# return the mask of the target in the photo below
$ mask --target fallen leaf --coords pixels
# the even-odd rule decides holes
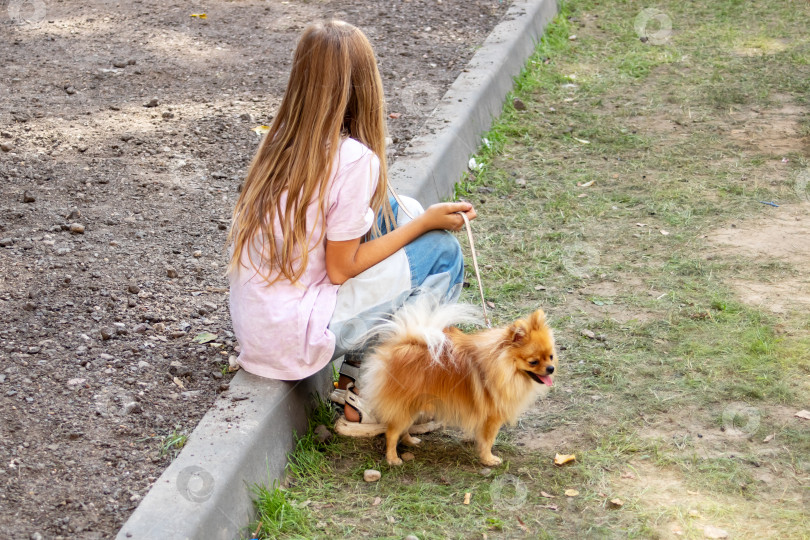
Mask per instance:
[[[198,14],[194,13],[193,13],[190,15],[192,18],[207,19],[207,14],[203,13]]]
[[[387,116],[392,119],[397,119],[401,117],[401,113],[391,113]]]
[[[683,529],[677,524],[673,524],[670,528],[671,532],[676,535],[681,537],[684,533]]]
[[[541,491],[540,494],[542,497],[549,498],[556,498],[556,496],[551,495],[543,491]]]
[[[664,230],[660,230],[660,233],[665,236],[666,236],[670,234],[668,231]]]
[[[587,193],[582,193],[577,196],[578,198],[582,198],[587,197]]]
[[[728,538],[729,535],[727,531],[711,525],[706,525],[703,532],[705,537],[711,539],[723,539]]]
[[[381,504],[381,497],[375,497],[374,501],[372,502],[372,506],[377,506]]]
[[[251,129],[253,131],[258,134],[265,134],[270,131],[270,127],[265,125],[260,125]]]
[[[794,414],[795,418],[796,417],[807,420],[810,420],[810,411],[806,410],[801,410]]]
[[[687,494],[695,496],[699,495],[699,492],[695,491],[687,490]]]
[[[529,532],[529,529],[522,520],[519,516],[515,516],[522,530],[526,531],[524,532]]]
[[[635,475],[630,472],[626,472],[621,475],[621,478],[626,479],[635,479]]]
[[[638,227],[646,227],[647,225],[643,223],[636,223],[635,225]]]
[[[573,139],[582,144],[589,144],[591,143],[587,140],[581,139],[574,137]]]
[[[776,434],[770,434],[764,438],[762,442],[765,443],[767,443],[774,439],[775,435]]]
[[[580,187],[586,188],[589,187],[595,183],[595,180],[590,180],[592,181],[589,181],[580,185]]]
[[[217,338],[217,335],[209,332],[203,332],[196,335],[192,340],[193,342],[201,344],[209,343],[210,342]]]
[[[557,511],[558,510],[558,506],[553,504],[548,504],[550,505],[544,505],[539,507],[542,508],[549,509],[553,511]]]
[[[546,290],[546,287],[542,285],[536,285],[534,288],[535,290],[540,291],[542,290]]]
[[[181,389],[185,389],[185,387],[181,380],[177,377],[175,375],[172,380],[174,384],[180,388]]]
[[[554,464],[560,466],[565,464],[576,460],[576,454],[565,455],[557,453],[554,459]]]
[[[616,498],[610,500],[610,505],[615,508],[619,508],[619,507],[623,506],[624,502],[620,499]]]
[[[466,492],[464,496],[463,504],[465,505],[469,505],[470,503],[471,496],[471,492]]]
[[[579,495],[579,493],[577,490],[573,489],[568,489],[566,490],[565,490],[564,494],[569,497],[575,497]]]
[[[491,301],[487,301],[486,303],[488,307],[495,309],[495,304]]]

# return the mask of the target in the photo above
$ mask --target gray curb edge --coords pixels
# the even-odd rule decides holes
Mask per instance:
[[[453,83],[427,121],[422,134],[413,139],[405,155],[392,165],[389,172],[392,184],[400,192],[428,205],[450,196],[463,171],[467,170],[468,159],[480,148],[482,135],[490,129],[493,120],[501,115],[504,97],[513,88],[513,78],[520,73],[536,46],[547,24],[557,13],[556,0],[515,0],[501,23],[493,30],[465,69]]]
[[[182,451],[162,474],[118,533],[116,539],[206,539],[229,540],[238,538],[255,515],[251,486],[283,477],[288,455],[294,447],[294,432],[305,433],[306,415],[314,392],[323,394],[330,388],[331,366],[311,377],[300,382],[285,382],[260,378],[240,370],[231,382],[229,391],[218,399],[193,431]],[[471,155],[477,151],[483,135],[502,110],[504,96],[512,89],[513,79],[521,71],[548,23],[557,13],[556,0],[515,0],[502,21],[492,32],[444,96],[426,123],[424,134],[413,139],[405,155],[393,164],[389,172],[391,182],[398,191],[428,205],[450,196]]]

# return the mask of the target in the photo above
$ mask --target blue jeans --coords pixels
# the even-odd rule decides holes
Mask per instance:
[[[407,302],[419,294],[431,293],[445,303],[456,302],[460,295],[464,274],[463,256],[458,241],[449,231],[435,230],[424,234],[406,246],[390,258],[380,264],[380,269],[373,268],[346,282],[339,291],[339,300],[343,296],[344,303],[351,303],[352,297],[362,294],[368,289],[380,288],[382,300],[366,305],[360,302],[360,307],[355,304],[348,317],[336,311],[329,328],[337,337],[333,359],[363,347],[366,333],[377,323],[388,318]],[[390,202],[398,225],[410,220],[393,197]],[[401,197],[411,215],[423,212],[421,206],[413,199]],[[378,216],[377,224],[382,236],[389,231],[382,216]],[[397,279],[391,280],[391,273],[381,272],[387,264],[396,275]],[[407,259],[407,269],[402,267]]]

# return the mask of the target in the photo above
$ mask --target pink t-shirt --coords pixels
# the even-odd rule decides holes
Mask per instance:
[[[252,268],[243,252],[244,265],[230,274],[230,308],[234,331],[241,347],[238,363],[248,372],[265,377],[284,380],[299,380],[317,372],[331,360],[336,338],[327,327],[335,309],[338,286],[331,283],[327,275],[325,263],[325,240],[318,241],[325,225],[318,217],[318,206],[316,201],[308,207],[307,222],[312,234],[307,269],[296,285],[282,279],[269,286]],[[344,139],[336,155],[325,204],[326,238],[333,241],[345,241],[361,237],[370,230],[375,218],[369,204],[379,179],[379,159],[368,147],[353,139]],[[253,261],[258,263],[261,244],[259,239],[253,243]],[[280,238],[281,232],[277,222],[274,233]],[[261,273],[267,275],[267,266],[261,266]]]

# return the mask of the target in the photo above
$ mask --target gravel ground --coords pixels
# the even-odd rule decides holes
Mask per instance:
[[[259,138],[252,128],[270,122],[286,81],[294,43],[308,21],[335,16],[364,28],[378,54],[388,99],[392,160],[407,145],[437,101],[504,13],[509,3],[495,0],[291,1],[155,1],[0,0],[0,101],[0,441],[0,538],[111,538],[172,458],[171,435],[189,433],[218,395],[228,397],[228,361],[237,348],[228,317],[224,246],[232,205]]]

